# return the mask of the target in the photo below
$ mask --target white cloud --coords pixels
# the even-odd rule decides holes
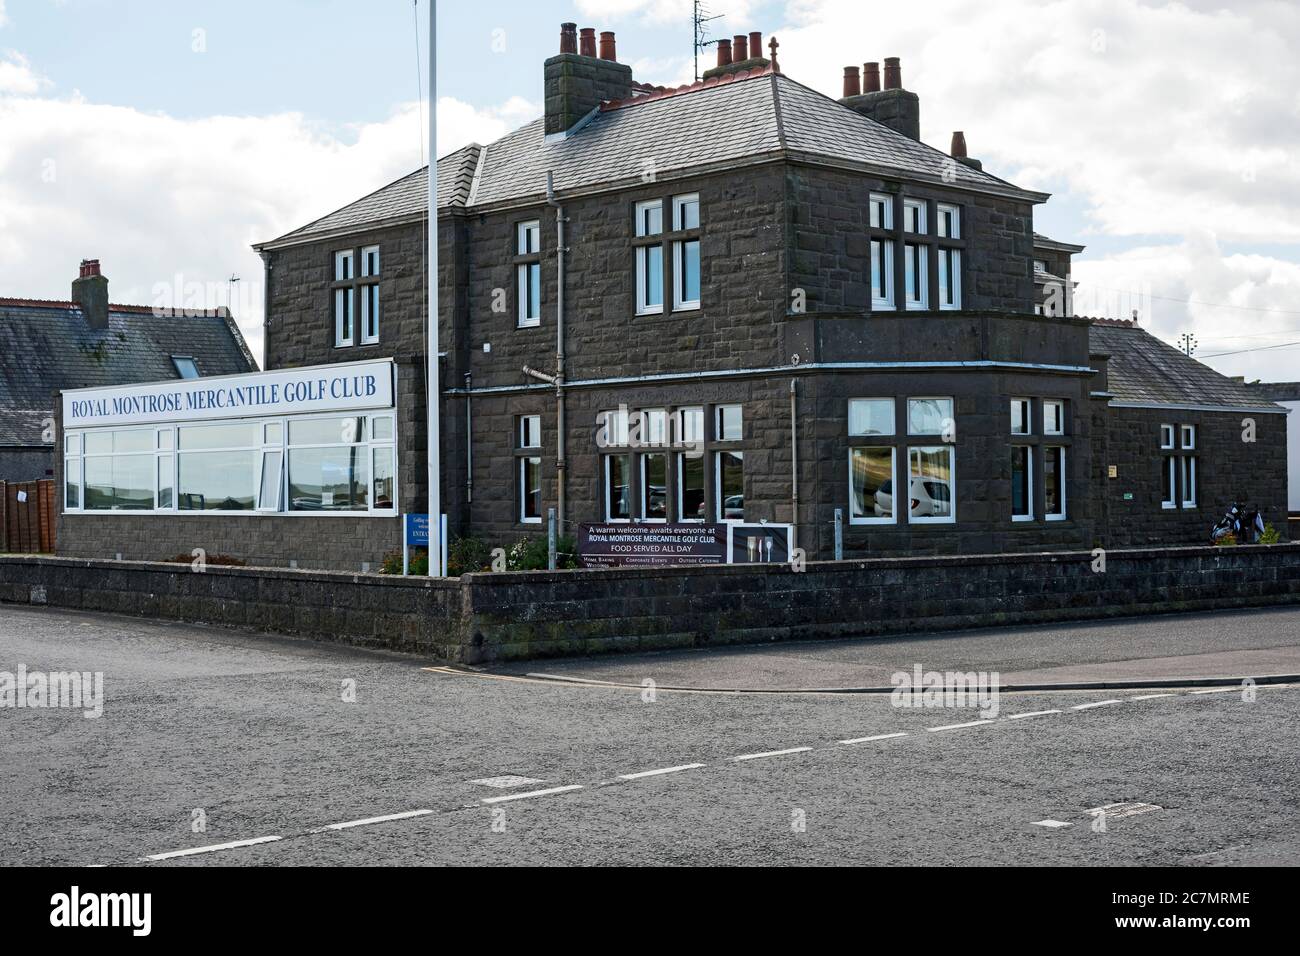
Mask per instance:
[[[584,23],[579,26],[594,26],[598,31],[604,28],[599,24],[633,17],[655,24],[669,24],[674,23],[689,26],[693,12],[693,0],[577,0],[576,7],[583,16],[597,19],[601,23]],[[750,15],[757,4],[752,0],[726,0],[712,4],[712,13],[726,15],[728,23],[734,25],[742,24]],[[740,32],[740,27],[736,25],[736,32]],[[745,32],[752,28],[745,27]]]
[[[414,103],[397,108],[388,119],[329,134],[300,114],[184,119],[71,97],[40,96],[28,85],[0,86],[0,91],[0,295],[65,299],[81,257],[100,257],[114,302],[155,304],[165,288],[171,301],[212,306],[227,302],[229,275],[240,276],[232,306],[255,355],[261,355],[262,265],[249,244],[272,238],[321,216],[419,167],[423,136]],[[487,143],[539,114],[541,109],[516,96],[494,109],[477,109],[450,98],[439,100],[440,155],[473,140]]]
[[[27,59],[15,51],[6,51],[0,58],[0,94],[33,94],[49,85],[48,80],[33,71]],[[2,24],[3,9],[0,9],[0,24]]]

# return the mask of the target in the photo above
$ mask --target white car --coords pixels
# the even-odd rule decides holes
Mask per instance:
[[[937,479],[925,479],[913,477],[910,483],[910,515],[918,517],[947,517],[950,513],[950,492],[946,483]],[[876,493],[874,509],[877,517],[887,517],[893,514],[892,480],[885,480]]]

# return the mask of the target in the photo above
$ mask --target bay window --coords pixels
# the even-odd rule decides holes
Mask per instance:
[[[1033,519],[1033,447],[1029,445],[1012,446],[1012,474],[1011,491],[1012,517],[1013,521],[1028,521]]]

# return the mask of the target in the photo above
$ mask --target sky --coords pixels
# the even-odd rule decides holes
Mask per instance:
[[[860,0],[710,0],[714,37],[759,30],[779,38],[782,71],[827,95],[839,96],[843,66],[899,55],[905,87],[920,95],[922,139],[944,150],[958,128],[987,170],[1022,187],[1054,194],[1034,212],[1037,232],[1089,247],[1076,261],[1078,314],[1131,318],[1171,343],[1194,334],[1197,356],[1226,374],[1265,380],[1300,380],[1300,57],[1300,5],[1290,0],[932,0],[924,5]],[[275,0],[0,0],[0,296],[66,299],[80,258],[100,258],[114,302],[195,307],[231,304],[255,355],[261,356],[262,268],[250,244],[284,234],[421,166],[426,150],[428,0]],[[617,31],[619,56],[641,81],[675,85],[693,79],[691,0],[491,0],[438,5],[438,153],[496,138],[542,114],[542,61],[557,52],[560,22]]]

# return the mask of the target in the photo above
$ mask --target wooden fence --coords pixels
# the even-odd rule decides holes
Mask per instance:
[[[57,506],[53,479],[23,482],[0,482],[0,550],[9,553],[53,553],[55,549],[55,510]]]

